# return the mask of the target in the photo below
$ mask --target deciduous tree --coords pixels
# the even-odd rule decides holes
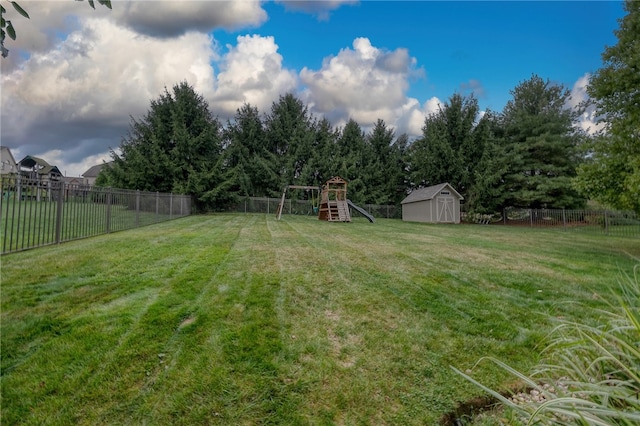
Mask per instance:
[[[602,55],[603,65],[590,79],[587,91],[596,108],[599,119],[606,127],[589,145],[588,160],[579,168],[575,186],[586,193],[589,197],[614,208],[634,210],[640,214],[640,14],[640,2],[627,0],[624,6],[628,14],[620,20],[620,27],[615,31],[618,41],[616,45],[607,47]]]

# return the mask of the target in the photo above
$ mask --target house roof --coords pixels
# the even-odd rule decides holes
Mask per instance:
[[[44,167],[39,170],[38,171],[39,174],[44,175],[54,174],[62,176],[62,174],[59,169],[55,166],[54,166],[49,165]]]
[[[443,183],[441,184],[435,185],[423,188],[417,189],[411,192],[406,198],[401,201],[401,204],[404,204],[429,200],[433,199],[437,195],[444,189],[447,188],[460,199],[465,199],[448,183]]]
[[[34,168],[35,166],[39,166],[36,171],[39,175],[56,174],[62,176],[62,174],[57,166],[53,166],[48,163],[44,160],[40,158],[32,156],[27,156],[19,162],[20,167],[30,168]]]
[[[17,164],[14,157],[9,148],[4,146],[0,146],[0,157],[1,167],[0,171],[3,173],[15,173],[17,170]]]
[[[102,164],[95,165],[91,167],[86,171],[81,175],[86,178],[93,177],[97,177],[103,167],[106,163],[102,163]]]
[[[44,160],[40,158],[28,155],[22,159],[19,163],[21,167],[24,167],[31,168],[37,165],[41,168],[47,167],[51,167],[51,165]]]
[[[71,184],[82,184],[83,182],[83,180],[79,177],[63,177],[63,181],[66,183]]]

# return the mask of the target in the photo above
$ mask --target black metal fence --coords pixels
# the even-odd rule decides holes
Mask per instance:
[[[239,202],[228,209],[229,212],[259,213],[276,214],[282,198],[254,197],[246,197]],[[285,199],[282,214],[318,216],[318,212],[314,210],[314,206],[311,200],[303,200]],[[359,206],[365,210],[375,218],[394,218],[401,219],[402,213],[400,206],[390,205],[383,205],[363,204]],[[359,213],[352,211],[352,217],[358,217]]]
[[[124,230],[186,216],[191,214],[191,196],[99,187],[89,185],[71,184],[60,181],[45,181],[29,179],[17,176],[1,178],[0,220],[1,254],[108,233]]]
[[[538,209],[506,208],[501,216],[488,216],[478,215],[465,217],[465,221],[472,223],[490,223],[506,225],[561,229],[567,231],[600,233],[613,236],[632,237],[640,238],[640,218],[636,213],[629,211],[595,210]]]

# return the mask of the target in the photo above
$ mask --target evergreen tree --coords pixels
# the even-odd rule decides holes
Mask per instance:
[[[473,163],[469,168],[469,173],[473,175],[471,186],[465,199],[466,210],[470,213],[489,213],[500,212],[505,204],[508,193],[503,192],[502,184],[503,178],[508,173],[508,164],[503,143],[503,128],[498,115],[491,111],[486,111],[476,128],[476,137],[478,141],[478,145],[482,144],[482,153],[476,153],[475,159],[469,160]]]
[[[393,130],[388,128],[383,120],[379,119],[366,139],[369,149],[370,157],[364,167],[364,174],[363,179],[367,190],[365,202],[371,204],[387,204],[392,203],[395,198],[396,186],[401,178],[397,160],[397,151],[393,145],[394,139],[394,134]]]
[[[409,148],[410,144],[408,135],[405,132],[397,137],[392,146],[392,156],[395,162],[395,168],[398,173],[392,198],[388,204],[399,205],[409,192],[411,187],[411,182],[409,170]]]
[[[220,177],[219,171],[215,166],[222,154],[222,128],[218,120],[212,117],[208,110],[208,105],[202,96],[195,93],[192,87],[185,83],[181,83],[174,90],[174,100],[171,112],[171,121],[173,132],[173,147],[169,155],[174,166],[174,183],[172,187],[174,192],[193,195],[200,197],[219,183]]]
[[[310,172],[306,166],[311,159],[314,140],[313,123],[305,104],[290,93],[280,97],[278,102],[274,102],[270,113],[266,118],[265,124],[266,132],[266,143],[274,157],[277,172],[280,178],[277,186],[272,189],[272,195],[278,195],[285,186],[292,184],[305,185],[309,184],[305,180],[309,178]]]
[[[310,164],[310,170],[312,174],[309,181],[309,185],[321,185],[336,174],[338,160],[339,158],[337,147],[338,132],[332,126],[328,119],[323,118],[314,123],[314,136],[313,153]]]
[[[605,131],[592,141],[589,146],[588,161],[579,168],[576,186],[590,197],[614,208],[635,210],[640,215],[640,41],[640,2],[627,0],[624,5],[627,15],[620,20],[620,27],[615,32],[619,42],[614,46],[607,47],[602,56],[604,64],[591,78],[586,90],[594,103],[601,122],[606,125]]]
[[[278,185],[278,173],[275,162],[275,156],[267,149],[264,126],[257,108],[246,104],[238,109],[233,121],[228,122],[225,132],[225,149],[220,166],[224,173],[221,190],[227,191],[226,197],[230,200],[235,200],[239,197],[252,196],[263,196],[272,195],[272,189]],[[217,194],[216,197],[222,198],[224,194]]]
[[[429,186],[441,183],[448,182],[466,198],[468,189],[473,184],[474,167],[484,150],[484,144],[482,128],[475,125],[479,114],[478,101],[473,97],[464,97],[459,94],[454,94],[437,112],[430,115],[426,118],[422,137],[413,143],[410,153],[411,179],[415,186]]]
[[[151,101],[150,109],[145,116],[140,119],[132,118],[130,129],[128,134],[121,143],[119,155],[112,151],[113,162],[111,167],[103,168],[104,177],[100,179],[108,185],[121,188],[165,192],[173,192],[194,195],[197,209],[207,203],[200,197],[206,192],[219,180],[214,167],[221,153],[221,128],[217,119],[210,114],[207,102],[185,81],[173,87],[172,94],[167,90],[156,99]]]
[[[336,151],[338,152],[338,157],[336,163],[336,172],[332,175],[338,175],[348,181],[348,196],[356,204],[365,202],[367,189],[365,185],[364,170],[365,161],[370,157],[367,144],[365,142],[365,135],[360,126],[355,120],[350,119],[341,131],[337,141]]]
[[[504,137],[502,142],[508,168],[500,183],[500,189],[504,197],[502,208],[508,206],[531,208],[578,208],[583,206],[585,201],[571,186],[571,180],[575,175],[576,167],[579,161],[577,150],[581,137],[577,129],[573,126],[577,113],[566,107],[569,93],[563,86],[552,84],[533,74],[530,79],[519,84],[512,92],[513,98],[506,104],[503,114]]]

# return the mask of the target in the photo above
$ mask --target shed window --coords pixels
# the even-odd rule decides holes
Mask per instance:
[[[450,195],[450,191],[441,191],[441,193],[439,194],[444,195]]]

